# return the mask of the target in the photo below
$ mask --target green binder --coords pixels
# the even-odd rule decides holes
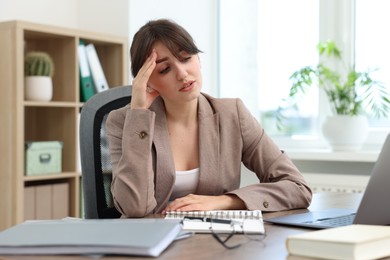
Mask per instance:
[[[80,100],[81,102],[85,102],[91,97],[95,94],[95,92],[91,74],[88,63],[87,55],[86,54],[85,43],[81,40],[80,40],[78,48],[78,55],[80,79]]]

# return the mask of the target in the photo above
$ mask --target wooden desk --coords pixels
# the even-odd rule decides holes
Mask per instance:
[[[288,257],[285,245],[286,236],[311,231],[311,229],[278,226],[266,223],[265,228],[267,235],[263,242],[254,241],[250,241],[243,235],[235,235],[234,239],[244,244],[239,248],[230,250],[226,249],[222,246],[209,234],[198,234],[186,239],[176,241],[163,252],[158,259],[180,260],[195,259],[238,259],[242,260],[251,259],[271,259],[275,260],[284,259],[293,259],[292,257]],[[340,208],[357,208],[361,199],[361,194],[333,193],[319,193],[314,195],[312,204],[309,209]],[[96,259],[96,258],[77,256],[49,256],[41,257],[40,255],[39,259],[79,260]],[[263,214],[264,219],[272,217],[301,212],[305,212],[307,210],[293,210],[284,212],[266,213]],[[37,256],[23,256],[1,257],[0,255],[0,259],[27,260],[37,259]],[[150,260],[152,258],[111,256],[109,257],[103,257],[102,259],[116,260],[133,259],[146,259]]]

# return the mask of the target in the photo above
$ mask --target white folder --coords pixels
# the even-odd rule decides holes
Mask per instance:
[[[61,220],[32,220],[19,224],[0,232],[0,255],[53,255],[52,259],[57,255],[134,255],[158,257],[176,238],[181,230],[181,226],[180,221],[169,221],[161,219],[78,219],[66,218]]]
[[[100,62],[95,48],[93,44],[91,43],[86,46],[86,50],[89,64],[96,91],[97,92],[101,92],[106,90],[110,88],[109,87],[103,70]]]

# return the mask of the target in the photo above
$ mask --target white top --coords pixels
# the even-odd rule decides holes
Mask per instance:
[[[199,180],[199,168],[196,168],[191,170],[185,171],[176,171],[176,180],[174,186],[173,191],[170,198],[170,201],[173,201],[174,199],[182,197],[192,193],[195,193]]]

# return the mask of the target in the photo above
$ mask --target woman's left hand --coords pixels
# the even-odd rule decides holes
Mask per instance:
[[[210,196],[190,194],[184,197],[176,199],[165,208],[162,213],[169,211],[197,211],[218,210],[241,209],[246,209],[244,202],[235,195],[230,195]]]

